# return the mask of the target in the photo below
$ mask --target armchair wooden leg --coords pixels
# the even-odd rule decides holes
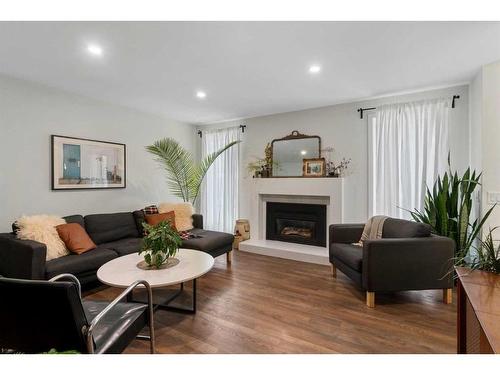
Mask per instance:
[[[329,264],[331,265],[331,269],[332,277],[335,278],[336,278],[337,274],[337,270],[335,265],[333,263]]]
[[[452,288],[447,288],[449,289],[443,289],[443,302],[446,304],[451,304],[452,302]]]
[[[366,305],[370,308],[374,308],[375,306],[375,292],[371,292],[367,291],[366,294]]]
[[[228,264],[231,264],[232,262],[233,255],[233,251],[232,250],[226,253],[226,260]]]

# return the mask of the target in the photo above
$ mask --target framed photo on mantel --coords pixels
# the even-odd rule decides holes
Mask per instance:
[[[325,159],[323,158],[315,158],[311,159],[303,159],[303,176],[306,177],[321,177],[325,176]]]
[[[51,170],[52,190],[101,189],[126,188],[126,145],[124,144],[55,135],[51,135]]]

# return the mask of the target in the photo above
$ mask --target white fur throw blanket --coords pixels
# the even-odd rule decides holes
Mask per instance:
[[[32,216],[24,216],[18,219],[16,223],[19,229],[17,232],[17,238],[25,240],[33,240],[45,244],[47,248],[46,261],[53,259],[70,254],[64,243],[60,238],[56,229],[56,225],[66,224],[66,221],[60,217],[48,215],[34,215]]]
[[[363,246],[363,242],[368,239],[382,239],[383,227],[385,220],[389,217],[380,215],[378,216],[374,216],[369,219],[365,225],[362,235],[359,242],[353,244],[359,246]]]

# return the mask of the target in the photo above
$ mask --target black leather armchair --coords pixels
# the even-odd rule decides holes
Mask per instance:
[[[335,278],[337,268],[358,284],[366,293],[366,302],[369,307],[375,307],[375,293],[411,290],[442,289],[444,303],[451,303],[453,283],[452,269],[455,244],[451,238],[432,235],[430,227],[424,224],[399,219],[389,218],[385,221],[381,239],[364,241],[363,247],[352,245],[360,240],[365,224],[335,224],[330,226],[330,240],[329,259],[332,266],[332,273]]]
[[[0,348],[25,353],[40,353],[55,349],[59,351],[75,350],[81,353],[121,353],[134,338],[149,339],[151,354],[155,351],[152,296],[151,288],[146,281],[136,281],[111,302],[82,300],[80,283],[76,277],[70,274],[59,275],[48,281],[12,279],[0,277],[0,295],[2,299],[2,307],[0,311]],[[121,302],[138,285],[143,285],[148,292],[148,304]],[[149,336],[137,336],[146,324],[149,326]]]

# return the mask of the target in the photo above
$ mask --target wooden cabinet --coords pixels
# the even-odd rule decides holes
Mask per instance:
[[[472,271],[467,268],[456,267],[458,276],[457,297],[457,312],[458,316],[457,323],[457,352],[460,354],[476,354],[480,353],[491,354],[496,354],[500,353],[500,275],[495,274],[483,271]]]

